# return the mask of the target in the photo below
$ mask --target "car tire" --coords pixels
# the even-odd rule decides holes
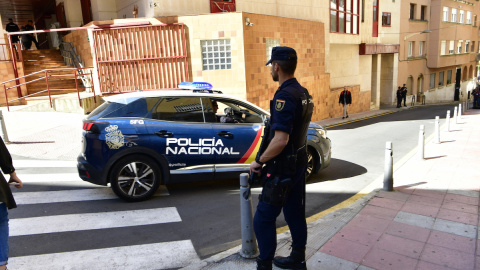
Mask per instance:
[[[142,155],[132,155],[119,160],[112,168],[110,175],[110,181],[112,189],[117,196],[129,202],[139,202],[148,199],[157,191],[162,179],[161,171],[157,163],[150,158]]]
[[[306,179],[308,180],[311,176],[316,170],[316,167],[318,156],[316,152],[313,148],[309,147],[307,147],[307,162]]]

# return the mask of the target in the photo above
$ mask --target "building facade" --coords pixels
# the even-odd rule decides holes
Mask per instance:
[[[408,95],[424,94],[427,103],[448,102],[467,99],[469,91],[476,87],[478,72],[479,33],[478,24],[478,16],[480,12],[480,3],[475,0],[466,1],[460,0],[420,0],[418,1],[402,1],[402,24],[400,30],[401,34],[399,68],[398,85],[406,84],[408,88]]]

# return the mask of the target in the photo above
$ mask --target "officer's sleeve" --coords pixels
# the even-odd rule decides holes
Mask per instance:
[[[15,170],[12,163],[12,159],[10,154],[4,143],[2,138],[0,136],[0,166],[2,170],[5,174],[10,174],[15,171]]]
[[[279,91],[274,97],[273,104],[274,108],[271,110],[274,120],[272,125],[272,129],[287,132],[288,134],[292,134],[295,116],[296,101],[293,96],[284,91]]]

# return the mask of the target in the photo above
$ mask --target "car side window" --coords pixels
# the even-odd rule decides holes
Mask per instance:
[[[203,108],[202,103],[200,98],[196,97],[170,97],[162,99],[152,113],[152,118],[165,121],[196,122],[204,122]]]
[[[262,115],[250,108],[246,105],[240,103],[233,100],[218,98],[213,98],[208,102],[204,103],[209,105],[206,106],[211,106],[212,110],[215,114],[214,118],[210,117],[209,120],[207,119],[208,122],[233,123],[263,123]]]

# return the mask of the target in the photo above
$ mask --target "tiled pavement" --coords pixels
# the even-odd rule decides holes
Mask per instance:
[[[470,269],[480,269],[480,247],[478,226],[479,222],[478,208],[479,210],[480,172],[478,165],[480,161],[480,111],[470,110],[458,120],[458,124],[452,124],[451,132],[441,131],[441,144],[427,143],[424,161],[415,156],[394,173],[394,192],[379,191],[358,214],[315,253],[308,261],[309,269]]]

